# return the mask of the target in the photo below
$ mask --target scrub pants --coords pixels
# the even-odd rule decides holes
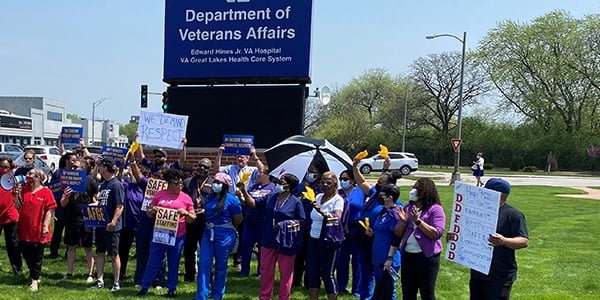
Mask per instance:
[[[213,241],[211,241],[211,234],[210,229],[205,229],[202,239],[199,256],[197,283],[197,289],[196,300],[204,300],[208,299],[209,294],[210,278],[213,260],[215,264],[214,277],[211,289],[211,298],[217,300],[222,299],[225,291],[227,272],[227,265],[228,257],[236,239],[236,231],[232,228],[221,228],[215,227]]]
[[[359,248],[359,242],[354,234],[346,238],[342,243],[338,265],[336,269],[336,275],[339,288],[340,291],[347,289],[349,280],[350,258],[352,261],[352,284],[351,293],[359,295],[359,285],[361,281],[361,256],[362,254]]]
[[[254,244],[258,244],[258,249],[262,248],[261,247],[262,227],[262,223],[244,221],[243,234],[241,238],[241,248],[240,252],[241,256],[241,267],[240,276],[250,276],[250,267],[252,255]],[[258,263],[258,275],[260,275],[260,249],[259,254],[257,259]]]
[[[178,281],[178,272],[180,259],[185,239],[185,234],[176,238],[174,246],[151,242],[148,262],[142,279],[141,290],[146,293],[153,281],[160,271],[163,265],[165,254],[167,258],[168,272],[167,284],[168,292],[174,293],[176,289]]]

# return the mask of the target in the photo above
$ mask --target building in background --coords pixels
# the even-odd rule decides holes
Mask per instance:
[[[83,137],[87,144],[101,146],[106,145],[124,147],[128,144],[128,137],[119,135],[119,124],[110,120],[98,120],[94,122],[90,119],[84,118],[73,120],[67,118],[67,110],[64,102],[42,97],[6,96],[0,96],[0,142],[18,143],[22,145],[57,145],[61,128],[66,126],[83,128]],[[92,134],[95,139],[92,141]]]

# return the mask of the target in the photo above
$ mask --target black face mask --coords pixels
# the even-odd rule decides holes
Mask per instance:
[[[375,185],[375,188],[376,192],[380,192],[382,188],[381,186],[377,185]]]
[[[385,201],[383,197],[378,197],[378,198],[377,200],[380,205],[383,205]]]

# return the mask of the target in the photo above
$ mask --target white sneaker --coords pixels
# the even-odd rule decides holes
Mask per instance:
[[[161,286],[156,286],[155,289],[157,290],[161,290],[164,288]]]
[[[94,289],[102,289],[104,287],[104,283],[103,280],[98,280],[94,285],[89,288]]]
[[[94,279],[95,280],[93,276],[90,275],[86,280],[87,283],[89,284],[94,283]]]
[[[120,290],[121,288],[120,289],[120,284],[118,283],[113,283],[113,285],[111,289],[111,292],[115,292]]]

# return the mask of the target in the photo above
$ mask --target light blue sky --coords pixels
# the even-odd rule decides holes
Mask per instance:
[[[64,101],[69,112],[85,117],[92,117],[92,102],[104,97],[111,98],[96,108],[96,116],[124,123],[140,111],[139,90],[140,84],[148,84],[150,92],[162,92],[167,87],[162,81],[163,53],[164,1],[152,0],[41,1],[22,0],[18,1],[0,1],[0,95],[41,96]],[[427,34],[448,33],[460,36],[467,30],[467,49],[474,49],[485,34],[499,22],[508,19],[523,22],[528,22],[555,9],[566,10],[576,17],[600,12],[600,2],[596,0],[520,0],[491,1],[486,0],[422,1],[380,0],[375,1],[341,0],[314,0],[311,76],[313,81],[310,90],[325,84],[340,87],[370,68],[382,67],[394,75],[406,73],[411,62],[430,53],[449,51],[460,51],[461,44],[452,38],[424,39]],[[149,111],[160,111],[160,96],[150,96]]]

